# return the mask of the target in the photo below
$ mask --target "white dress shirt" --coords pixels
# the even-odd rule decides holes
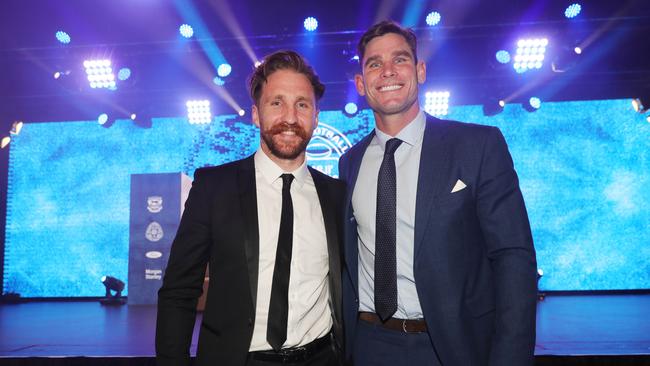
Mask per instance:
[[[259,231],[259,262],[256,312],[254,330],[249,351],[269,350],[272,348],[266,340],[267,324],[282,205],[282,180],[280,176],[285,173],[294,174],[294,180],[290,188],[294,213],[292,257],[290,269],[288,323],[287,338],[282,348],[292,347],[306,344],[327,334],[332,327],[332,315],[329,303],[329,288],[328,281],[329,263],[327,242],[322,212],[314,182],[305,162],[293,172],[285,172],[266,155],[262,150],[258,149],[254,157]]]
[[[393,317],[405,319],[417,319],[423,317],[416,289],[413,269],[414,257],[414,233],[417,186],[422,145],[426,121],[425,114],[421,110],[416,118],[401,130],[396,137],[403,141],[394,154],[396,169],[396,214],[397,218],[396,229],[396,251],[398,307]],[[393,137],[375,128],[375,135],[364,154],[353,193],[352,204],[358,230],[359,264],[359,311],[374,312],[374,266],[377,184],[378,172],[383,159],[386,142]]]

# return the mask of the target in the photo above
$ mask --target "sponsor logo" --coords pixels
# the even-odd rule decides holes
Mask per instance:
[[[158,269],[145,269],[145,279],[148,280],[161,280],[162,278],[162,270]]]
[[[307,148],[307,159],[312,167],[324,173],[338,178],[338,161],[342,154],[346,152],[352,145],[345,135],[333,127],[320,121],[314,132],[312,138]]]
[[[145,234],[146,239],[152,242],[156,242],[162,239],[164,235],[163,230],[160,224],[154,221],[147,226]]]
[[[156,213],[160,212],[163,208],[163,200],[162,196],[149,196],[147,199],[147,210],[152,213]]]
[[[145,255],[148,258],[153,259],[157,259],[161,257],[162,257],[163,254],[161,252],[157,251],[148,251],[150,252],[146,252]]]

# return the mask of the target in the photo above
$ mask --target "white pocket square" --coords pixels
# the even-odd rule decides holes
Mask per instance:
[[[459,191],[465,188],[466,188],[466,184],[462,181],[459,179],[454,186],[451,192],[452,193],[458,192]]]

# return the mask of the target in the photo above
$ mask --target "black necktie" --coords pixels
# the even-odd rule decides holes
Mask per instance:
[[[374,295],[375,311],[384,322],[393,315],[397,309],[396,257],[396,173],[394,153],[403,141],[392,137],[386,144],[383,160],[379,170],[377,188],[376,230],[375,243],[374,288]]]
[[[286,340],[287,334],[288,306],[288,293],[292,250],[293,228],[293,206],[290,191],[291,184],[294,178],[293,174],[282,174],[283,183],[282,194],[282,207],[279,234],[275,262],[269,309],[267,328],[267,340],[274,350],[279,351]]]

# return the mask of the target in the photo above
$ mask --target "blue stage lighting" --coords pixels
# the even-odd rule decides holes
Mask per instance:
[[[431,12],[426,16],[426,24],[430,26],[434,26],[438,24],[440,22],[441,18],[441,14],[435,11]]]
[[[190,124],[207,124],[211,122],[212,118],[210,107],[210,100],[191,100],[186,102],[186,105],[188,113],[188,119]]]
[[[118,79],[122,81],[128,80],[131,75],[131,71],[130,69],[125,67],[126,68],[121,68],[118,72]]]
[[[57,31],[56,33],[56,37],[59,42],[65,44],[66,44],[70,43],[71,39],[71,38],[68,33],[67,33],[63,31]]]
[[[316,30],[318,26],[318,22],[316,18],[312,17],[307,17],[304,21],[304,27],[306,30],[311,32]]]
[[[232,69],[231,65],[227,63],[223,63],[218,66],[217,71],[218,76],[224,78],[222,77],[226,77],[231,74]]]
[[[104,60],[86,60],[83,62],[91,88],[103,88],[114,89],[116,86],[115,77],[112,71],[111,61],[106,59]]]
[[[225,81],[221,78],[217,76],[213,78],[213,83],[216,85],[221,86],[225,85]]]
[[[353,115],[357,113],[358,109],[357,105],[355,103],[351,102],[350,102],[346,104],[344,108],[346,113],[350,115]]]
[[[517,73],[522,73],[532,69],[539,69],[542,67],[546,49],[548,43],[548,39],[544,38],[538,39],[520,39],[517,43],[517,50],[514,58],[513,67]]]
[[[105,113],[103,113],[98,116],[97,121],[100,125],[104,125],[108,120],[108,115]]]
[[[182,24],[179,29],[179,31],[182,36],[186,38],[190,38],[193,36],[194,32],[193,28],[190,25],[186,24]]]
[[[430,91],[425,93],[425,99],[424,110],[429,114],[435,116],[440,116],[448,114],[450,93],[447,91],[442,91],[432,92]]]
[[[510,62],[511,61],[511,57],[509,52],[505,50],[500,50],[496,52],[495,56],[497,61],[502,64],[506,64]]]
[[[536,97],[531,97],[529,100],[529,106],[535,109],[539,109],[541,106],[541,102],[540,98]]]
[[[577,3],[573,3],[566,8],[565,13],[564,13],[566,18],[573,18],[580,14],[581,10],[581,5]]]

